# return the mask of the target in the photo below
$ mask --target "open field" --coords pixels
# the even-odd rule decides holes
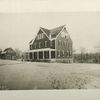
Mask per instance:
[[[9,90],[33,89],[92,89],[96,88],[99,89],[100,87],[100,64],[74,64],[56,63],[48,63],[28,62],[14,61],[4,60],[0,60],[0,89]]]

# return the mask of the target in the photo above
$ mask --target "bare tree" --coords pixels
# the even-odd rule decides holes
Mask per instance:
[[[79,48],[81,49],[79,49],[81,54],[82,54],[86,53],[86,48],[82,47]]]
[[[15,48],[16,56],[17,59],[21,59],[22,53],[22,51],[17,48]]]
[[[100,53],[100,43],[99,43],[94,47],[96,51],[96,52]]]
[[[96,51],[95,57],[96,56],[95,58],[97,63],[100,63],[100,42],[94,47]]]
[[[86,48],[82,47],[80,47],[79,52],[80,50],[80,55],[81,55],[80,59],[82,63],[86,60],[85,56],[86,52]]]

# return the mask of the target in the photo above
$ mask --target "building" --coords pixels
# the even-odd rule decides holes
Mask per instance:
[[[16,58],[16,52],[11,48],[6,48],[5,50],[1,52],[1,59],[2,59],[15,60]]]
[[[69,63],[73,62],[72,46],[72,44],[73,44],[69,34],[68,33],[67,29],[66,31],[66,26],[64,25],[53,29],[49,29],[51,30],[44,28],[40,27],[40,28],[34,40],[32,39],[29,43],[29,51],[26,52],[25,59],[29,61],[47,61],[54,62],[52,61],[56,62],[54,61],[59,62],[65,62]]]

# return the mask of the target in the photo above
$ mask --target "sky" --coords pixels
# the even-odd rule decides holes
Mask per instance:
[[[74,50],[75,48],[77,51],[82,47],[86,48],[87,51],[92,52],[97,44],[100,43],[100,12],[36,12],[31,12],[29,13],[0,13],[0,48],[4,50],[5,48],[10,47],[15,48],[13,49],[18,48],[23,51],[28,50],[29,48],[29,43],[31,39],[34,39],[40,27],[45,27],[43,28],[51,29],[62,25],[66,25],[66,28],[71,38],[72,38]]]

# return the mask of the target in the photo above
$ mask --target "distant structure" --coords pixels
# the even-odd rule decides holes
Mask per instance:
[[[49,29],[51,30],[44,28],[40,27],[39,31],[38,31],[37,35],[34,40],[32,39],[29,43],[29,52],[28,50],[25,54],[25,60],[30,61],[42,61],[47,62],[45,61],[50,62],[61,62],[72,63],[73,61],[72,47],[72,43],[73,44],[69,34],[68,33],[67,29],[66,31],[66,26],[64,25],[53,29]]]
[[[0,57],[2,59],[15,60],[16,58],[16,52],[11,48],[6,48],[5,50],[1,52]]]

